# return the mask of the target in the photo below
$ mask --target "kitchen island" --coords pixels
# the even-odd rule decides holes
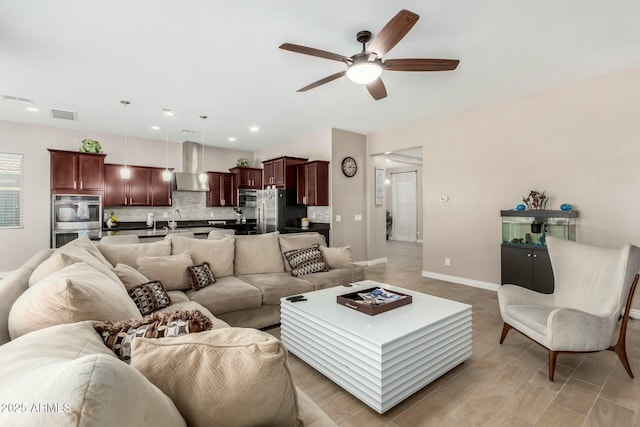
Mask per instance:
[[[155,228],[147,226],[145,222],[120,222],[116,227],[108,228],[88,233],[90,240],[99,240],[103,237],[107,236],[130,235],[136,235],[141,241],[148,242],[165,239],[163,238],[169,234],[187,232],[192,232],[196,238],[201,238],[206,239],[210,231],[218,229],[234,229],[237,235],[255,234],[256,230],[256,222],[252,219],[248,219],[246,223],[240,223],[235,220],[191,220],[177,221],[177,228],[174,230],[169,229],[167,221],[158,221]]]

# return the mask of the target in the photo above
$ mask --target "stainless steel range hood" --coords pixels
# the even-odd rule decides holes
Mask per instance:
[[[202,151],[201,145],[190,141],[185,141],[183,144],[183,172],[175,173],[175,191],[195,191],[204,192],[209,191],[209,186],[208,182],[202,183],[199,180],[199,172],[202,168],[200,156]]]

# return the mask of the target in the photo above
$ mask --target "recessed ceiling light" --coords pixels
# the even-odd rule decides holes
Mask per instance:
[[[255,133],[259,132],[260,128],[257,126],[252,126],[248,129],[252,132]]]
[[[40,110],[36,107],[26,107],[26,111],[27,110],[31,112],[39,112]]]
[[[183,129],[179,132],[184,133],[195,133],[195,131],[187,129]]]
[[[155,130],[160,130],[160,127],[158,126],[154,126],[156,125],[150,127],[152,128],[150,129]]]
[[[163,114],[167,116],[174,116],[174,112],[170,109],[166,108],[163,109]]]
[[[230,142],[235,142],[236,140],[236,138],[234,137],[229,137],[228,140]]]
[[[391,154],[393,152],[387,151],[385,151],[384,154],[387,155]]]

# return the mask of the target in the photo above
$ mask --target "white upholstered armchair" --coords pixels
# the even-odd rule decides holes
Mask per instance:
[[[557,354],[561,352],[593,352],[610,349],[616,353],[629,376],[633,376],[627,357],[625,346],[626,328],[633,295],[638,280],[640,267],[640,248],[630,245],[617,249],[604,248],[548,237],[546,241],[555,279],[555,288],[553,294],[541,294],[516,285],[502,285],[498,292],[498,299],[502,318],[504,322],[500,343],[502,343],[510,329],[515,329],[549,350],[549,380],[553,381]],[[617,325],[622,315],[622,322],[617,342],[612,345]]]

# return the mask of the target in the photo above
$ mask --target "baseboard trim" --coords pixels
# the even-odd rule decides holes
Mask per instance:
[[[415,242],[418,243],[423,243],[423,240],[421,239],[419,239]]]
[[[421,274],[423,278],[424,277],[436,279],[451,282],[468,286],[475,287],[488,290],[497,291],[500,287],[500,285],[495,283],[485,282],[467,278],[449,275],[427,271],[423,270]]]
[[[379,258],[371,260],[363,261],[359,261],[352,263],[354,264],[366,266],[371,266],[382,263],[386,263],[388,260],[387,256],[382,258]]]

